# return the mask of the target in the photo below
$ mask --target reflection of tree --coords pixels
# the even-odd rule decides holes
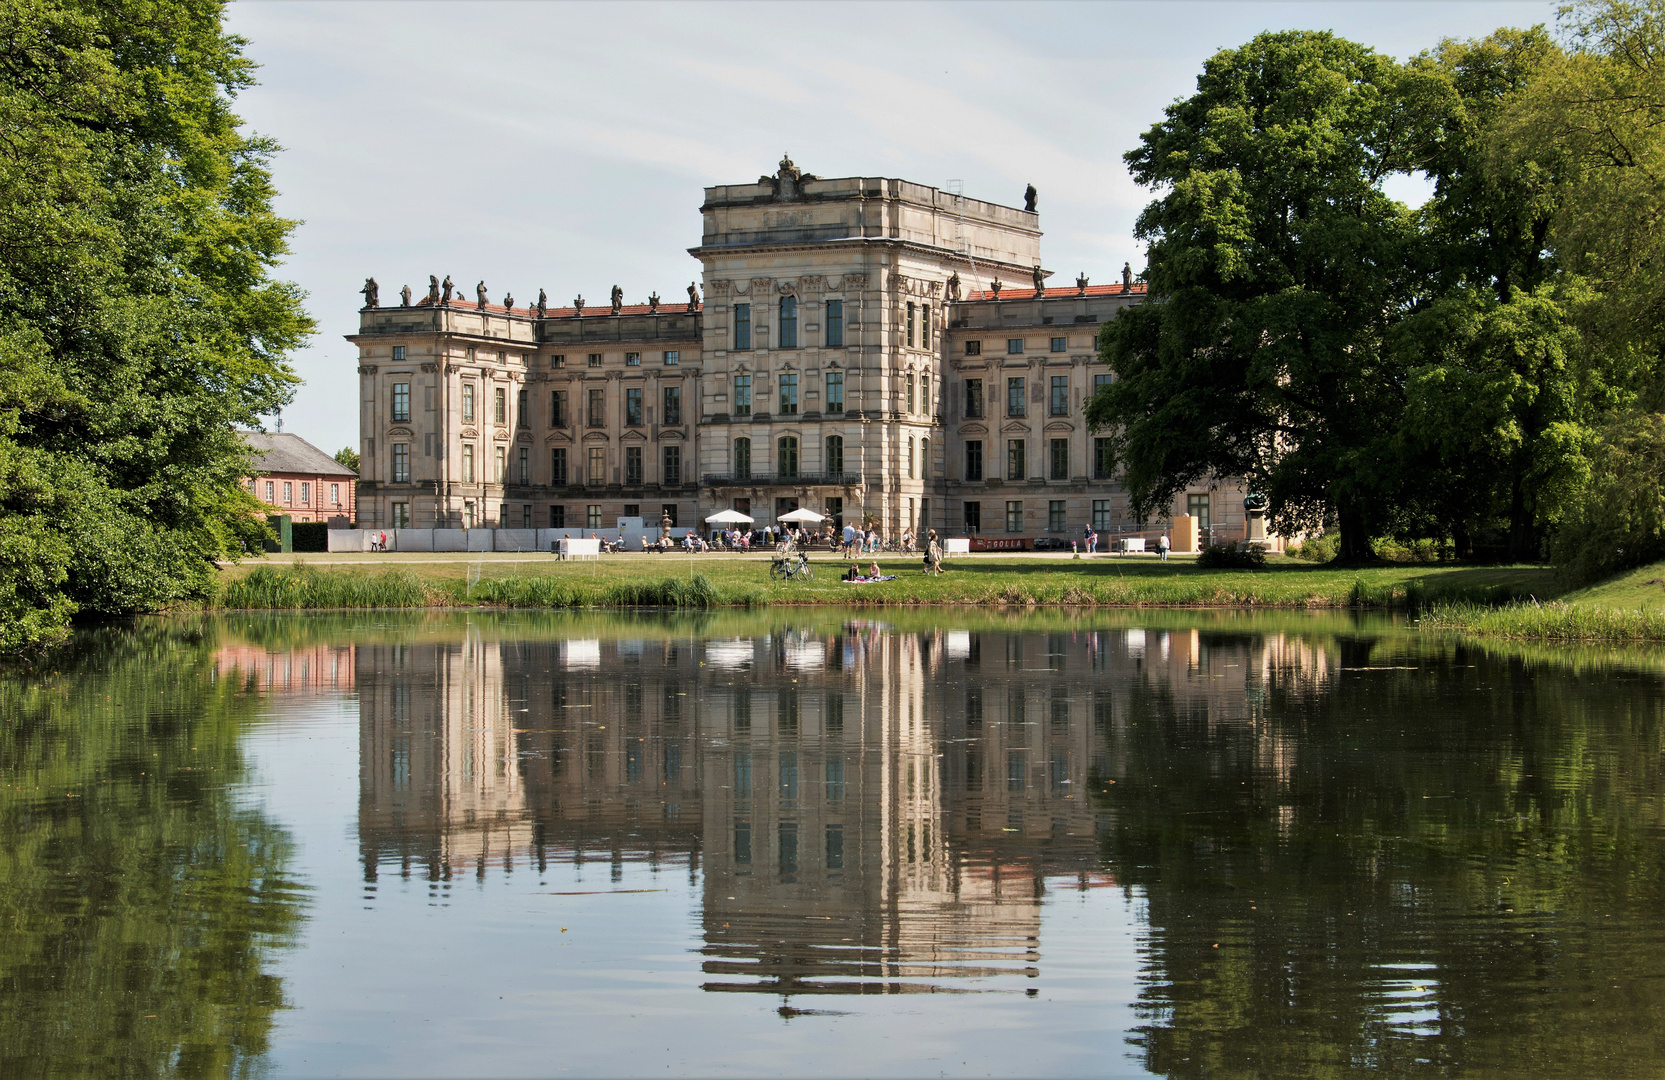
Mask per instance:
[[[1662,691],[1658,680],[1575,675],[1452,647],[1424,646],[1417,670],[1401,670],[1371,642],[1341,639],[1339,671],[1319,690],[1269,677],[1263,710],[1246,724],[1211,725],[1155,686],[1130,697],[1117,770],[1099,779],[1098,799],[1108,822],[1102,850],[1118,878],[1148,896],[1149,936],[1141,1002],[1147,1022],[1136,1038],[1149,1070],[1180,1076],[1309,1076],[1379,1068],[1391,1074],[1440,1074],[1480,1067],[1532,1075],[1651,1073],[1660,1059],[1665,993],[1657,978],[1665,953],[1656,930],[1665,868],[1660,847]]]
[[[269,948],[289,941],[301,916],[301,902],[287,872],[291,846],[285,833],[257,812],[239,807],[230,791],[245,769],[237,743],[243,709],[234,686],[210,678],[207,643],[143,627],[101,637],[49,677],[0,679],[0,980],[0,1076],[241,1075],[257,1065],[283,994],[278,980],[262,969]]]

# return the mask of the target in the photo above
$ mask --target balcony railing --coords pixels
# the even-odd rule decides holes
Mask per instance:
[[[815,473],[803,472],[791,474],[782,474],[762,472],[745,473],[704,474],[702,482],[705,487],[804,486],[832,486],[849,487],[862,486],[862,474],[850,472],[828,473]]]

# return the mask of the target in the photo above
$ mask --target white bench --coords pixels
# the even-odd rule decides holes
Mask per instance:
[[[1146,540],[1142,537],[1123,537],[1115,541],[1115,550],[1118,554],[1137,553],[1144,553],[1146,549]]]
[[[942,541],[943,557],[945,558],[961,554],[970,555],[970,538],[947,538]]]
[[[582,558],[599,559],[601,541],[597,539],[573,538],[563,538],[557,541],[557,549],[558,559],[563,560]]]

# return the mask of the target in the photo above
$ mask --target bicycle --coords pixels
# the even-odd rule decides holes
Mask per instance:
[[[799,551],[795,559],[784,555],[777,556],[771,561],[770,576],[776,580],[791,580],[795,578],[801,578],[806,581],[813,580],[813,570],[808,558],[807,552]]]

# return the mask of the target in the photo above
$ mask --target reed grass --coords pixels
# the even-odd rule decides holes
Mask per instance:
[[[1423,613],[1416,624],[1421,630],[1547,642],[1665,642],[1665,611],[1609,608],[1553,602],[1541,603],[1528,601],[1490,607],[1469,603],[1448,603],[1435,606]]]
[[[415,608],[444,605],[444,595],[409,570],[384,570],[372,573],[330,571],[301,566],[289,569],[261,566],[242,576],[222,580],[215,606],[227,609]]]

